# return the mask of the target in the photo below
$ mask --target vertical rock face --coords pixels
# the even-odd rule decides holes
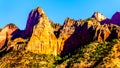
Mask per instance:
[[[112,17],[111,22],[113,24],[119,25],[120,27],[120,12],[116,12]]]
[[[28,18],[25,30],[21,30],[19,29],[14,32],[13,35],[12,39],[19,38],[19,37],[26,38],[30,38],[33,32],[33,29],[36,24],[38,24],[39,19],[41,16],[39,15],[41,15],[38,11],[37,9],[33,9],[30,13],[28,17]]]
[[[64,23],[63,27],[60,31],[60,37],[64,35],[64,34],[67,35],[68,35],[68,37],[75,31],[76,27],[77,27],[82,24],[81,23],[80,21],[76,21],[72,19],[68,18],[67,18]]]
[[[37,24],[38,24],[40,18],[43,12],[39,10],[41,13],[38,12],[39,7],[38,9],[33,9],[30,13],[28,17],[28,18],[25,30],[25,36],[31,37],[33,31],[33,27]]]
[[[96,19],[97,21],[101,21],[106,19],[106,17],[100,13],[99,12],[95,12],[92,17]]]
[[[64,45],[66,40],[73,34],[76,28],[80,25],[81,25],[81,21],[76,21],[72,19],[68,18],[65,20],[63,27],[60,29],[60,32],[58,40],[58,46],[59,50],[58,48],[58,53],[61,53],[63,50],[64,46],[67,46],[65,45]]]
[[[18,29],[17,26],[16,26],[13,24],[9,24],[7,25],[1,30],[0,35],[0,50],[4,45],[6,40],[10,38],[11,38],[12,35],[11,35],[14,31]]]
[[[79,47],[80,45],[84,45],[84,44],[89,42],[90,40],[90,35],[88,29],[88,24],[87,23],[85,24],[81,27],[77,27],[73,34],[68,38],[65,40],[64,45],[65,46],[60,45],[64,48],[63,49],[61,52],[62,55],[68,54],[69,52],[73,51]]]
[[[109,24],[108,27],[111,32],[111,33],[108,39],[119,38],[120,38],[120,27],[117,25],[113,24]]]
[[[98,22],[93,18],[91,18],[85,21],[81,20],[75,20],[68,18],[65,20],[65,22],[62,29],[60,30],[60,34],[58,40],[58,46],[59,50],[58,48],[58,53],[60,53],[64,55],[70,52],[75,50],[76,49],[81,45],[83,45],[90,42],[91,39],[92,41],[93,37],[94,33],[95,33],[93,29],[96,24],[97,26]]]
[[[46,15],[42,9],[43,8],[37,8],[36,10],[39,16],[40,16],[38,20],[38,24],[34,26],[33,32],[30,40],[28,43],[27,47],[26,48],[27,50],[35,53],[42,54],[52,54],[57,55],[57,50],[56,52],[57,48],[57,41],[55,40],[57,40],[54,34],[54,31],[49,20]]]
[[[61,30],[60,29],[60,33],[59,37],[61,38],[61,37],[65,38],[66,37],[67,38],[71,36],[75,30],[77,26],[79,26],[78,22],[77,22],[74,20],[69,18],[68,17],[65,21],[63,26]]]

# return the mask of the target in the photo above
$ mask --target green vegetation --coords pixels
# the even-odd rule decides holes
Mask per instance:
[[[9,52],[5,54],[1,57],[0,58],[0,67],[5,68],[11,67],[12,68],[17,67],[32,68],[30,67],[34,68],[45,67],[50,68],[61,67],[59,68],[66,67],[74,67],[72,68],[77,67],[99,67],[104,64],[105,64],[105,60],[107,62],[109,58],[107,57],[111,57],[108,55],[114,52],[111,52],[113,47],[114,47],[114,44],[120,43],[120,40],[118,39],[114,39],[111,41],[105,42],[107,41],[101,42],[95,41],[90,43],[90,44],[82,46],[78,49],[73,52],[74,53],[69,53],[69,54],[63,57],[50,55],[41,54],[43,55],[37,54],[35,54],[31,52],[26,52],[24,48],[22,49],[16,50],[12,50]],[[26,45],[25,44],[25,43],[16,43],[20,45]],[[22,46],[24,47],[26,46]]]
[[[59,60],[55,63],[59,66],[72,67],[74,68],[75,67],[95,67],[99,66],[99,63],[103,62],[103,59],[110,53],[113,46],[115,44],[118,42],[120,42],[120,40],[119,39],[115,39],[109,42],[100,42],[94,41],[96,42],[91,42],[90,44],[82,46],[82,47],[78,49],[72,54],[70,54],[64,57],[60,60]]]
[[[29,52],[21,51],[11,51],[11,52],[6,54],[5,56],[0,59],[0,67],[6,67],[4,68],[8,67],[12,67],[10,68],[17,67],[25,67],[23,68],[29,67],[33,67],[37,68],[42,67],[54,67],[53,63],[55,59],[54,56],[50,55],[40,55]]]

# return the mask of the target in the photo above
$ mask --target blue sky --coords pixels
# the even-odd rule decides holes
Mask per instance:
[[[6,24],[13,23],[17,25],[20,29],[24,29],[26,25],[27,20],[29,12],[33,9],[39,7],[37,6],[42,7],[49,19],[56,23],[60,23],[63,24],[65,19],[67,18],[65,17],[69,17],[75,19],[85,19],[92,16],[92,14],[96,11],[100,12],[106,16],[106,17],[111,18],[111,17],[116,11],[120,11],[120,0],[0,0],[0,28],[4,27]]]

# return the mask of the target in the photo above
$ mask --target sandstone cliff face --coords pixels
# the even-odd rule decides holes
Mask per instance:
[[[6,41],[12,37],[12,35],[11,35],[14,31],[18,29],[17,26],[16,26],[13,24],[9,24],[7,25],[1,30],[0,35],[0,49],[4,46]]]
[[[32,33],[33,33],[33,29],[36,24],[38,24],[39,20],[42,15],[42,13],[39,13],[42,12],[42,11],[37,9],[33,9],[30,13],[28,17],[27,24],[26,23],[25,33],[24,31],[25,36],[30,37],[31,37]],[[37,12],[39,11],[40,11],[41,12]]]
[[[72,19],[68,18],[67,18],[64,23],[64,24],[60,30],[60,32],[59,37],[57,43],[58,41],[58,49],[59,47],[58,51],[59,55],[63,50],[64,49],[66,49],[66,47],[68,47],[67,51],[69,49],[69,46],[64,43],[72,36],[72,33],[73,35],[77,27],[79,27],[81,25],[81,21],[76,21]],[[65,52],[67,53],[69,52]],[[72,46],[71,45],[71,47],[72,47]],[[75,47],[76,47],[76,46],[75,45]],[[70,50],[71,50],[71,49],[70,48]],[[65,48],[64,48],[64,47],[65,47]]]
[[[38,20],[38,24],[34,26],[33,32],[30,40],[28,43],[27,47],[26,48],[27,50],[35,53],[42,54],[52,54],[57,55],[57,50],[56,52],[57,48],[57,41],[55,40],[57,40],[54,34],[54,31],[51,25],[51,24],[48,19],[44,12],[41,8],[38,8],[36,9],[39,14],[39,16],[40,16]]]
[[[97,21],[101,21],[106,19],[106,17],[102,14],[98,12],[95,12],[92,17],[96,19]]]

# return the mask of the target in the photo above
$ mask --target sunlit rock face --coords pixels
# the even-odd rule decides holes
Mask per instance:
[[[9,24],[5,26],[0,32],[0,49],[4,46],[6,41],[12,37],[12,35],[11,35],[14,31],[18,29],[19,28],[15,25],[13,24]]]
[[[115,24],[120,26],[120,12],[116,12],[112,17],[111,19],[111,23],[114,24]]]
[[[35,9],[40,16],[38,22],[38,24],[34,26],[33,32],[29,42],[28,43],[27,48],[26,46],[26,50],[36,53],[41,54],[52,54],[57,55],[57,40],[54,34],[54,29],[53,29],[49,20],[46,15],[42,9],[43,8],[39,8]]]
[[[12,50],[17,51],[19,51],[24,50],[26,45],[28,41],[28,39],[18,38],[17,38],[13,40],[8,40],[7,45],[6,51]]]
[[[102,14],[98,12],[95,12],[92,17],[93,19],[94,17],[97,21],[101,21],[106,19],[106,17]]]
[[[101,25],[98,31],[95,31],[99,33],[98,34],[97,40],[100,41],[106,41],[106,40],[109,36],[111,33],[111,31],[109,29],[107,24],[103,24],[105,25]]]

